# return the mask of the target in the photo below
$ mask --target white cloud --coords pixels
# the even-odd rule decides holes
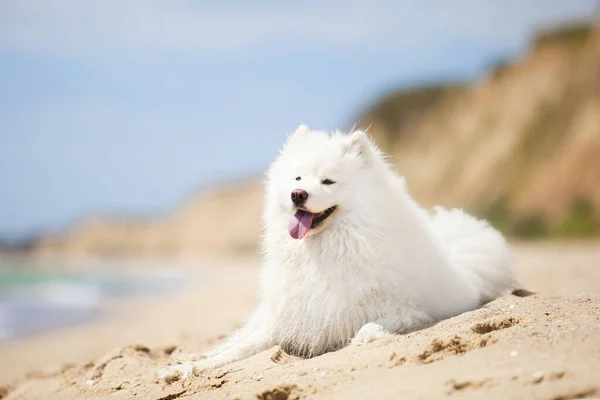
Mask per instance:
[[[110,0],[106,1],[50,0],[43,1],[27,0],[3,1],[0,5],[0,44],[4,47],[10,47],[40,50],[79,51],[91,51],[116,49],[136,49],[145,50],[195,47],[214,48],[246,46],[272,40],[286,40],[303,38],[341,44],[352,42],[377,34],[379,17],[372,12],[366,15],[362,9],[344,7],[339,10],[332,8],[314,10],[308,9],[202,10],[191,7],[189,3],[176,2],[132,0],[128,1]]]
[[[589,14],[597,2],[593,0],[579,0],[575,2],[560,0],[460,0],[449,2],[443,0],[407,1],[350,1],[337,0],[321,3],[314,1],[281,5],[228,8],[216,2],[210,7],[200,8],[201,2],[146,0],[3,0],[0,4],[0,48],[34,52],[64,53],[72,55],[104,54],[115,51],[163,51],[187,49],[219,49],[225,51],[272,43],[277,41],[294,45],[299,39],[305,43],[355,49],[362,46],[383,44],[396,49],[411,49],[466,37],[484,42],[511,39],[543,21],[581,17]]]

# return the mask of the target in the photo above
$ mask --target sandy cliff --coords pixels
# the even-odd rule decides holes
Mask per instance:
[[[482,79],[467,87],[443,86],[393,93],[362,116],[362,125],[371,126],[370,132],[392,155],[400,173],[406,176],[413,194],[425,203],[464,207],[491,220],[507,233],[520,236],[574,236],[600,233],[600,28],[572,27],[540,35],[533,44],[530,54],[523,60],[499,66]],[[418,105],[418,109],[406,115],[398,111],[410,108],[406,104]]]
[[[119,258],[123,257],[183,259],[196,257],[201,254],[240,253],[255,252],[261,229],[261,215],[263,195],[263,185],[259,182],[248,182],[232,186],[216,188],[204,192],[190,200],[171,214],[147,220],[132,220],[113,218],[98,218],[90,219],[61,234],[52,234],[41,236],[33,250],[37,257],[78,259],[91,258]]]

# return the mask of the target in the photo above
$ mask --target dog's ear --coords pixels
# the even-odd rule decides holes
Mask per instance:
[[[282,151],[289,147],[292,143],[303,140],[301,139],[311,131],[309,127],[304,124],[300,124],[293,133],[289,133],[287,136],[287,139],[283,147]]]
[[[310,128],[306,125],[304,124],[300,124],[296,130],[295,129],[294,135],[301,135],[310,132]]]
[[[367,135],[364,131],[358,130],[353,132],[347,137],[345,147],[345,151],[348,153],[355,153],[364,158],[368,160],[372,159],[373,155],[373,150],[369,139]]]
[[[293,133],[289,134],[288,135],[286,144],[288,145],[292,142],[299,138],[300,138],[310,132],[310,128],[306,125],[304,124],[300,124]]]

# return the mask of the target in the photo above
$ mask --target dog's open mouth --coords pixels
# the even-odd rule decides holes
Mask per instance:
[[[292,238],[297,239],[302,239],[307,234],[310,229],[315,229],[324,221],[336,210],[337,206],[333,206],[319,213],[312,213],[306,210],[298,209],[294,216],[292,217],[288,226],[288,230]]]

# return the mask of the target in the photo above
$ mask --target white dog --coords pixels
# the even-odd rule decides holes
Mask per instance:
[[[503,237],[486,223],[455,209],[448,211],[440,208],[432,215],[417,205],[406,191],[404,179],[394,173],[379,150],[361,130],[346,134],[313,131],[302,124],[289,138],[279,156],[269,169],[264,214],[265,233],[263,242],[264,262],[261,279],[261,301],[248,323],[224,343],[205,355],[204,359],[171,366],[160,371],[159,376],[167,381],[187,377],[195,372],[243,359],[279,344],[286,352],[305,357],[310,357],[341,348],[352,340],[360,345],[394,333],[403,332],[474,309],[502,294],[513,283],[509,267],[512,256]]]

